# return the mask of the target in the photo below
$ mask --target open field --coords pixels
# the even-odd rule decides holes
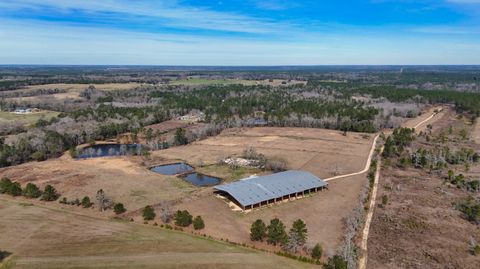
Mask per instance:
[[[335,175],[355,172],[363,169],[374,137],[372,134],[349,133],[345,137],[339,131],[322,129],[300,128],[259,127],[255,128],[232,129],[226,130],[219,135],[181,147],[175,147],[165,150],[153,152],[151,156],[158,156],[169,159],[176,159],[187,160],[193,164],[200,163],[211,164],[228,156],[241,155],[247,146],[251,146],[268,157],[279,157],[285,159],[290,169],[299,169],[309,171],[322,178],[330,177]]]
[[[9,112],[1,111],[0,112],[0,124],[4,123],[13,122],[24,122],[24,123],[29,125],[34,123],[43,118],[43,119],[47,120],[58,115],[59,113],[60,112],[51,111],[43,110],[45,111],[36,112],[25,114],[17,114]]]
[[[13,254],[6,262],[13,268],[33,268],[38,269],[47,268],[51,269],[56,268],[273,268],[313,268],[314,266],[271,254],[233,246],[228,244],[147,225],[90,217],[76,214],[67,210],[53,209],[31,205],[2,197],[0,199],[0,215],[2,216],[0,224],[0,248]]]
[[[174,176],[165,176],[149,171],[146,167],[142,166],[140,157],[117,157],[95,158],[80,160],[72,160],[70,156],[66,155],[60,158],[37,163],[32,162],[0,170],[0,175],[9,177],[24,184],[31,181],[40,186],[48,184],[54,185],[62,195],[70,199],[81,198],[86,195],[93,199],[98,189],[102,189],[117,202],[123,202],[129,211],[150,204],[154,204],[164,200],[174,200],[182,198],[195,189],[192,185]]]
[[[67,84],[59,83],[57,84],[51,84],[37,85],[27,86],[22,89],[11,91],[8,92],[26,92],[33,91],[41,89],[62,89],[66,91],[66,92],[48,95],[10,98],[8,99],[15,101],[34,101],[39,98],[54,98],[58,100],[73,99],[78,99],[80,98],[79,94],[91,85],[92,85],[98,90],[108,91],[121,90],[128,90],[143,85],[139,83],[117,83],[95,84]]]
[[[285,85],[285,86],[297,84],[306,84],[306,81],[300,81],[294,80],[290,81],[278,79],[271,80],[256,80],[234,79],[214,79],[192,78],[184,79],[170,81],[170,85],[229,85],[233,84],[252,85],[265,85],[276,86]]]
[[[266,223],[276,217],[280,218],[285,224],[289,228],[294,220],[300,218],[304,220],[307,225],[308,231],[307,245],[310,247],[319,242],[327,253],[332,253],[337,250],[343,237],[343,218],[347,217],[358,203],[358,195],[367,182],[365,174],[329,182],[329,189],[304,198],[262,208],[246,214],[232,211],[225,201],[212,195],[211,190],[207,189],[188,199],[184,199],[176,208],[185,209],[202,216],[206,224],[205,233],[218,238],[227,238],[231,241],[242,243],[253,244],[249,239],[249,230],[252,223],[257,219],[261,219]],[[260,247],[269,247],[265,245],[255,244]]]

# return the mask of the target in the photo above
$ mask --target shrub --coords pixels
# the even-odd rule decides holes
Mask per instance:
[[[382,205],[385,206],[388,204],[388,196],[387,195],[383,195],[382,198]]]
[[[318,261],[321,257],[323,253],[323,250],[320,244],[317,243],[312,250],[311,254],[312,258]]]
[[[153,207],[149,205],[148,205],[144,208],[143,212],[143,216],[144,220],[152,220],[154,219],[156,215]]]
[[[83,197],[83,198],[81,202],[82,207],[85,208],[90,208],[92,205],[90,198],[87,196]]]
[[[41,192],[39,188],[34,184],[32,183],[28,183],[23,191],[23,196],[27,197],[28,198],[37,198],[41,196]]]
[[[69,153],[72,159],[73,158],[77,158],[78,156],[78,152],[76,148],[74,147],[73,147],[69,149]]]
[[[480,224],[480,202],[476,200],[472,197],[469,197],[467,200],[459,204],[457,208],[463,213],[463,217],[469,221],[475,223]]]
[[[287,163],[284,159],[280,158],[271,158],[273,159],[268,159],[265,164],[265,169],[270,170],[274,172],[279,172],[286,171],[287,169]]]
[[[2,180],[0,182],[0,193],[3,193],[14,196],[18,196],[22,194],[22,190],[20,184],[17,182],[13,182],[8,178],[2,178]]]
[[[478,244],[474,246],[473,249],[473,253],[475,256],[480,255],[480,244]]]
[[[328,259],[328,261],[325,265],[324,263],[324,269],[346,269],[348,268],[347,263],[341,256],[337,255],[334,256]]]
[[[22,191],[20,183],[16,182],[13,182],[11,186],[10,187],[9,194],[13,196],[20,196],[22,193]]]
[[[67,204],[68,202],[67,197],[64,197],[58,202],[62,204]]]
[[[46,156],[44,152],[38,151],[31,154],[31,158],[36,161],[44,161],[46,158]]]
[[[252,223],[250,231],[250,239],[253,241],[263,241],[264,237],[265,238],[267,230],[267,228],[265,224],[261,219],[257,219],[256,221]]]
[[[126,209],[122,203],[115,203],[113,207],[114,212],[118,215],[118,214],[122,214],[122,213],[126,212]]]
[[[183,211],[178,210],[174,215],[175,225],[183,227],[188,227],[191,223],[192,225],[192,216],[187,210],[183,210]]]
[[[42,195],[42,200],[47,201],[52,201],[57,200],[59,196],[56,190],[53,186],[49,185],[46,185],[44,191]]]
[[[7,193],[7,189],[9,189],[11,184],[12,184],[12,182],[9,178],[3,177],[0,181],[0,193]]]
[[[193,226],[195,230],[197,230],[204,229],[205,225],[203,219],[202,220],[201,216],[198,216],[194,218],[193,222]]]

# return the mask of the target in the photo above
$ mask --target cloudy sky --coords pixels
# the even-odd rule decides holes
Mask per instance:
[[[277,0],[222,0],[182,1],[168,0],[0,0],[0,64],[132,64],[155,65],[302,65],[351,64],[480,64],[480,0],[360,0],[344,1],[300,0],[295,1]]]

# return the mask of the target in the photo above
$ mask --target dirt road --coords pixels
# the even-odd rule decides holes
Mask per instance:
[[[378,161],[375,176],[374,184],[372,189],[372,193],[370,202],[366,218],[364,228],[362,232],[362,238],[360,248],[363,255],[360,257],[358,267],[360,269],[366,269],[367,261],[368,257],[367,255],[368,251],[368,247],[367,245],[371,222],[373,218],[373,215],[376,204],[376,199],[378,188],[378,183],[380,178],[381,158],[378,158]],[[431,120],[437,115],[442,112],[444,108],[435,108],[435,111],[429,116],[423,120],[415,124],[413,128],[417,129]],[[382,146],[380,153],[383,152],[384,147]],[[368,158],[371,159],[372,155]],[[368,170],[368,166],[366,169]]]
[[[362,170],[358,172],[341,175],[332,177],[323,180],[325,181],[329,181],[331,180],[343,178],[357,175],[362,174],[368,171],[371,163],[371,159],[372,159],[374,153],[377,140],[380,137],[377,134],[372,143],[372,144],[367,160],[366,164],[363,170]]]

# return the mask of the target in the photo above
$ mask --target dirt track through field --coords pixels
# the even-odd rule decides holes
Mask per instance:
[[[360,247],[362,255],[359,260],[358,269],[366,269],[368,256],[367,257],[368,249],[368,238],[371,224],[373,217],[374,210],[376,205],[376,199],[378,188],[378,184],[380,179],[381,159],[382,158],[378,158],[378,162],[377,164],[373,187],[372,189],[372,193],[368,210],[363,231],[362,232],[362,238]],[[438,114],[442,112],[443,108],[436,112],[434,111],[430,116],[415,125],[413,128],[417,129],[418,128],[432,119]],[[384,147],[382,146],[380,151],[380,155],[383,151]],[[372,156],[368,157],[371,158]]]
[[[348,177],[357,175],[362,174],[368,171],[371,163],[371,159],[372,159],[374,153],[377,140],[379,136],[378,134],[374,139],[368,156],[366,164],[363,170],[362,170],[358,172],[342,175],[336,176],[329,178],[328,178],[323,181],[328,181],[336,179]]]

